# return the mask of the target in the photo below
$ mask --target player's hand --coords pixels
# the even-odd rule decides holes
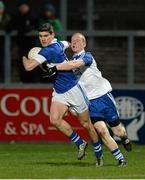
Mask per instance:
[[[25,69],[27,69],[27,61],[28,61],[27,57],[23,56],[22,59],[23,64]]]
[[[57,69],[56,66],[52,66],[54,67],[49,67],[51,68],[47,67],[47,71],[42,74],[42,77],[45,78],[50,77],[56,74],[57,73]]]
[[[29,59],[25,56],[22,57],[23,62],[28,60]]]
[[[40,69],[41,69],[42,73],[46,73],[49,67],[47,66],[47,62],[43,62],[43,63],[39,65]]]

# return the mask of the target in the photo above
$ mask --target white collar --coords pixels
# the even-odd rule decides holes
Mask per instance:
[[[57,39],[55,37],[50,44],[48,46],[52,44],[57,43]]]
[[[84,49],[78,53],[75,53],[74,56],[79,55],[80,55],[86,51]]]

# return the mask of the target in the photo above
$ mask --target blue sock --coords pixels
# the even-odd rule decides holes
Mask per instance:
[[[99,140],[97,143],[92,143],[94,149],[95,155],[97,158],[100,158],[102,155],[103,154],[101,144]]]
[[[77,133],[73,131],[69,138],[73,141],[71,142],[73,142],[78,146],[83,143],[83,141]]]
[[[120,151],[118,147],[117,149],[113,150],[112,153],[114,157],[118,160],[124,160],[124,156],[123,155]]]

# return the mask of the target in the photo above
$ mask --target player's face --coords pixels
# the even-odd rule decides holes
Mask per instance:
[[[40,42],[43,47],[47,47],[52,41],[54,38],[54,33],[50,34],[49,32],[45,31],[41,32],[39,32],[39,38]]]
[[[78,53],[81,51],[85,48],[86,44],[83,38],[79,35],[74,35],[73,37],[72,35],[71,42],[71,47],[73,52]]]

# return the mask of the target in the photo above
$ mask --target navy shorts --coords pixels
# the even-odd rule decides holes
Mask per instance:
[[[91,100],[90,99],[90,103],[89,110],[92,123],[96,123],[95,122],[103,120],[104,121],[108,123],[111,127],[116,126],[119,124],[120,124],[119,116],[119,112],[118,112],[115,100],[111,93],[108,93],[98,98]]]

